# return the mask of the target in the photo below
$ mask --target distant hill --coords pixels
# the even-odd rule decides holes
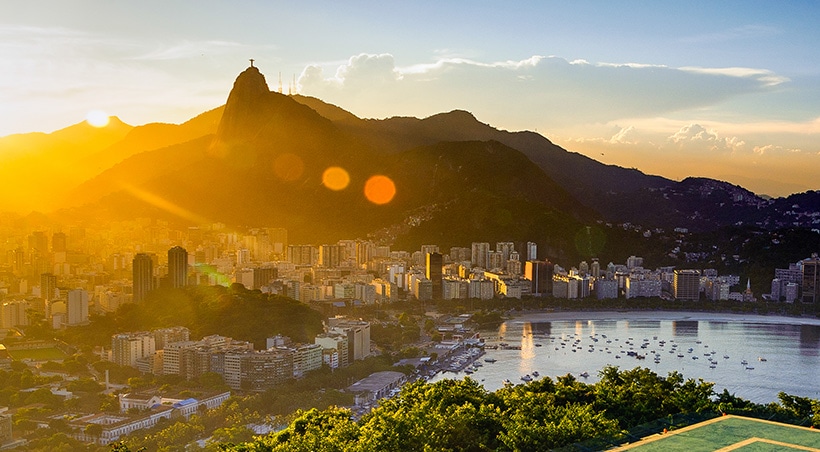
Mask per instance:
[[[752,226],[772,229],[786,227],[819,227],[820,192],[810,192],[779,199],[766,199],[738,186],[711,179],[692,177],[679,182],[600,162],[559,147],[537,133],[503,131],[481,122],[469,112],[458,110],[422,118],[361,119],[339,107],[305,95],[287,96],[271,91],[259,68],[249,67],[238,76],[224,106],[210,110],[182,124],[149,124],[133,128],[116,120],[108,128],[94,129],[81,124],[50,134],[31,134],[0,139],[6,165],[0,171],[24,188],[21,204],[31,197],[53,206],[59,192],[62,217],[124,219],[153,215],[190,224],[216,221],[234,225],[286,227],[294,243],[331,243],[342,238],[368,237],[409,248],[425,243],[462,246],[472,241],[539,241],[554,256],[577,253],[571,237],[594,222],[629,223],[648,229],[682,227],[706,232],[728,226]],[[386,205],[371,204],[363,194],[366,181],[375,174],[389,177],[396,184],[396,196]],[[323,173],[330,167],[344,168],[350,179],[348,187],[335,191],[323,186]],[[13,206],[15,197],[7,194],[4,205]]]
[[[101,128],[93,127],[86,122],[82,122],[49,134],[41,133],[16,134],[0,138],[0,210],[49,210],[57,207],[54,195],[87,179],[84,167],[77,162],[123,139],[133,127],[112,116],[107,127]]]
[[[420,243],[436,239],[443,245],[482,236],[486,240],[505,240],[542,235],[557,236],[560,228],[578,228],[582,221],[591,221],[597,214],[583,206],[518,150],[496,141],[454,141],[425,143],[394,153],[386,152],[290,97],[269,91],[263,75],[255,68],[249,68],[238,77],[226,103],[216,134],[134,155],[78,187],[70,196],[96,213],[114,217],[149,215],[228,222],[232,224],[283,226],[296,241],[331,242],[343,238],[372,236],[389,242]],[[398,188],[394,199],[386,205],[376,205],[367,201],[363,195],[365,181],[372,175],[388,175]],[[322,185],[322,173],[329,167],[342,167],[351,175],[349,188],[335,192]],[[326,107],[325,113],[340,120],[357,120],[342,110]]]
[[[297,100],[334,119],[338,126],[384,152],[395,153],[417,146],[456,140],[494,140],[520,151],[583,205],[599,213],[607,222],[640,224],[646,227],[683,228],[704,231],[732,225],[755,225],[769,229],[794,226],[820,227],[820,219],[811,216],[812,209],[801,207],[796,214],[791,208],[792,203],[783,199],[772,200],[732,184],[712,179],[694,177],[676,181],[643,173],[639,170],[604,164],[580,154],[563,149],[537,133],[527,131],[511,132],[496,129],[479,121],[469,112],[457,110],[424,118],[396,117],[383,120],[359,119],[315,98],[296,96]],[[788,197],[801,199],[800,207],[820,204],[820,192],[811,191]]]

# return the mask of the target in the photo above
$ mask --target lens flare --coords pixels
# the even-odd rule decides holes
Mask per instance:
[[[92,110],[87,113],[86,118],[87,123],[91,126],[101,128],[107,126],[109,123],[109,117],[104,111],[100,110]]]
[[[304,163],[301,158],[294,154],[287,153],[277,156],[273,163],[274,173],[281,179],[287,181],[294,181],[299,179],[302,175],[304,171]]]
[[[340,167],[329,167],[324,172],[322,178],[322,184],[331,190],[338,191],[345,189],[349,185],[350,177],[347,171]]]
[[[367,199],[372,203],[382,205],[390,202],[396,194],[396,188],[394,182],[389,177],[382,175],[374,175],[368,179],[365,185],[364,192]]]

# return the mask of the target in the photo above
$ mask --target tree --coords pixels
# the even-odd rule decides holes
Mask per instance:
[[[103,432],[103,426],[99,424],[91,423],[86,425],[84,429],[84,433],[92,438],[96,441],[99,439]]]

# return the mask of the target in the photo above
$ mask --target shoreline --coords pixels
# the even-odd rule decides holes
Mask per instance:
[[[572,311],[529,311],[513,312],[511,317],[504,322],[531,322],[605,320],[642,320],[665,321],[704,321],[758,323],[820,326],[820,318],[796,317],[773,315],[721,313],[690,311],[667,311],[663,310],[655,311],[638,310],[634,311],[622,310],[576,310]]]

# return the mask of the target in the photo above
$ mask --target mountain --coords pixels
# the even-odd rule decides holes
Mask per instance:
[[[537,133],[502,131],[480,121],[467,111],[457,110],[424,118],[361,119],[341,108],[311,97],[271,92],[260,69],[250,66],[238,76],[225,104],[180,124],[150,124],[120,129],[120,134],[79,150],[74,146],[62,158],[84,163],[71,177],[88,176],[72,190],[66,181],[60,191],[66,194],[62,216],[117,219],[154,216],[190,224],[221,222],[233,225],[286,227],[293,243],[332,243],[341,238],[369,237],[409,249],[427,242],[445,247],[477,241],[538,240],[552,256],[579,253],[572,239],[593,222],[628,223],[646,228],[685,228],[708,231],[731,225],[777,228],[797,226],[817,227],[820,191],[771,200],[726,182],[696,177],[675,181],[600,162],[562,148]],[[366,181],[373,176],[387,176],[396,186],[395,196],[385,204],[376,205],[365,198]],[[333,168],[350,176],[347,186],[330,188],[323,184],[324,171]],[[53,136],[37,136],[30,140],[58,140]],[[70,133],[58,134],[67,143]],[[73,143],[84,136],[78,132]]]
[[[481,237],[488,241],[541,236],[558,237],[562,231],[578,229],[582,221],[591,221],[596,214],[578,202],[522,153],[498,141],[471,140],[433,141],[418,144],[397,153],[383,151],[361,134],[354,134],[294,98],[270,91],[263,75],[253,66],[239,74],[229,95],[215,135],[203,135],[197,139],[135,154],[78,187],[70,197],[87,204],[86,211],[112,218],[158,215],[188,222],[220,221],[230,224],[287,227],[294,242],[331,243],[342,238],[373,236],[392,243],[419,244],[435,240],[442,246],[460,244]],[[396,195],[390,202],[379,206],[364,198],[366,180],[375,175],[387,176],[395,183]],[[351,180],[344,190],[331,190],[322,184],[323,173],[330,167],[344,168]],[[341,110],[327,107],[324,112],[338,121],[357,119]]]
[[[400,117],[377,120],[360,119],[318,99],[296,95],[297,100],[332,118],[339,127],[371,145],[388,153],[399,153],[409,148],[450,140],[494,140],[520,151],[584,206],[599,213],[607,222],[637,224],[651,228],[684,228],[697,231],[706,231],[733,225],[753,225],[769,229],[797,226],[818,228],[820,222],[811,210],[800,208],[798,213],[789,207],[793,204],[783,199],[773,200],[753,193],[736,185],[712,179],[694,177],[676,181],[643,173],[638,170],[603,164],[583,155],[563,149],[539,134],[527,131],[511,132],[496,129],[479,121],[469,112],[458,110],[434,115],[424,119]],[[809,206],[820,203],[820,192],[809,191],[801,195],[799,205]]]
[[[55,207],[54,195],[87,179],[83,166],[77,164],[80,160],[121,140],[133,128],[113,116],[106,127],[93,127],[85,121],[49,134],[40,133],[17,134],[0,138],[0,210],[47,210]]]

